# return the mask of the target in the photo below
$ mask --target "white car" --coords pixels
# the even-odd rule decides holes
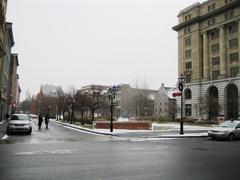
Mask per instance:
[[[27,114],[13,114],[10,119],[8,123],[7,130],[7,134],[10,134],[12,132],[26,132],[27,134],[31,134],[32,130],[32,128],[30,120],[30,116]]]
[[[208,131],[208,136],[212,138],[213,139],[230,139],[228,140],[232,141],[237,138],[240,138],[240,121],[234,120],[228,120],[230,121],[225,121],[220,124],[219,126],[212,129]]]

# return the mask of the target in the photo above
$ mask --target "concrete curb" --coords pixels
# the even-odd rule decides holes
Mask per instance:
[[[52,121],[53,123],[69,127],[79,130],[85,131],[88,132],[95,134],[110,136],[118,137],[131,138],[138,138],[151,139],[168,138],[176,138],[180,139],[187,138],[204,138],[208,137],[208,135],[202,134],[196,134],[192,133],[188,135],[186,134],[182,135],[174,134],[170,135],[168,134],[164,134],[159,136],[147,137],[146,136],[142,137],[133,137],[121,136],[121,134],[119,133],[115,134],[111,133],[108,133],[100,132],[85,128],[75,125],[67,123],[61,122],[51,119],[51,123]]]
[[[106,133],[94,131],[90,129],[79,127],[81,126],[74,125],[67,123],[60,122],[52,119],[50,121],[56,124],[58,124],[69,127],[80,130],[96,134],[104,135],[113,136],[117,136],[111,133]]]

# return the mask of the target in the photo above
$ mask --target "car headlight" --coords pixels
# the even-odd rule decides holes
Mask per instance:
[[[13,123],[9,123],[10,126],[13,126],[15,124]]]

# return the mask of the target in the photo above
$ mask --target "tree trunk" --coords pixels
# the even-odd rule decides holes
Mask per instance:
[[[94,120],[94,111],[96,110],[92,109],[91,112],[92,110],[92,123]]]
[[[70,118],[71,114],[71,113],[69,109],[68,110],[68,124],[71,120],[71,116]]]
[[[81,125],[84,125],[84,112],[82,107],[81,112]]]

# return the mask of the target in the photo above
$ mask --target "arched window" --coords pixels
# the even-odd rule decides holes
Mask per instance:
[[[217,87],[213,86],[211,86],[208,91],[208,94],[206,107],[208,107],[209,119],[210,120],[212,120],[216,118],[216,116],[217,118],[219,113],[219,109],[218,98],[219,98],[218,91]]]
[[[186,89],[185,92],[185,99],[191,99],[192,98],[192,94],[190,89]]]
[[[228,85],[228,86],[226,90],[227,104],[227,119],[238,119],[238,89],[236,85],[235,84],[232,84]]]

